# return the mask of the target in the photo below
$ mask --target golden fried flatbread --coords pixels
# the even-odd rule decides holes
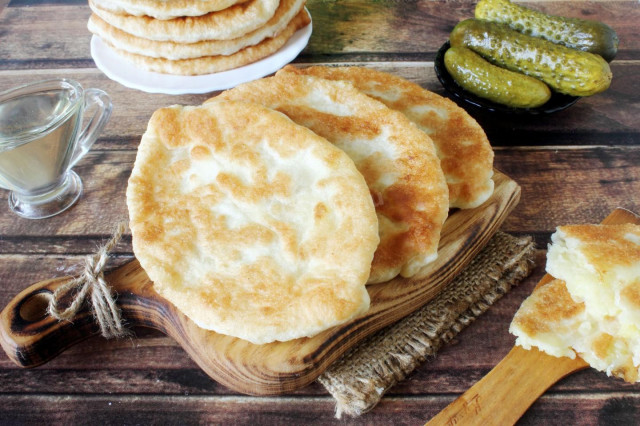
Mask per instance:
[[[592,367],[609,375],[619,377],[630,383],[639,382],[640,334],[636,326],[626,327],[615,317],[598,317],[587,311],[584,303],[575,301],[567,289],[565,282],[561,280],[554,280],[538,288],[522,303],[511,324],[510,332],[516,336],[516,344],[526,349],[536,347],[549,354],[558,357],[565,356],[573,359],[578,355]]]
[[[250,0],[244,3],[234,5],[223,10],[196,17],[181,17],[168,20],[160,20],[147,16],[137,16],[117,14],[101,8],[92,0],[88,0],[91,10],[102,19],[111,25],[123,31],[138,37],[154,40],[190,43],[206,40],[226,40],[238,38],[266,24],[273,16],[279,4],[279,0]]]
[[[195,75],[210,74],[240,67],[260,60],[278,51],[297,31],[310,23],[310,19],[306,11],[302,10],[294,18],[279,34],[272,38],[268,38],[255,45],[247,47],[237,52],[227,56],[223,55],[198,57],[190,59],[172,60],[161,58],[155,58],[132,53],[119,49],[105,41],[117,54],[141,68],[149,71],[167,74],[186,75]]]
[[[432,139],[449,187],[449,197],[450,207],[465,208],[476,207],[488,199],[493,192],[494,184],[492,179],[494,154],[485,133],[478,123],[463,109],[450,100],[427,90],[416,84],[391,74],[362,67],[329,67],[317,66],[301,69],[289,65],[284,71],[302,73],[332,80],[345,80],[351,82],[356,88],[393,109],[402,112]]]
[[[515,316],[510,327],[510,332],[517,336],[516,344],[528,349],[534,346],[552,355],[574,358],[577,354],[594,368],[630,382],[640,382],[640,225],[573,225],[560,227],[552,237],[552,243],[547,254],[547,271],[555,277],[561,277],[537,288],[522,304]]]
[[[230,40],[205,40],[194,43],[179,43],[168,41],[158,41],[137,37],[113,27],[100,18],[96,14],[92,14],[88,22],[88,29],[110,45],[118,49],[143,56],[176,60],[221,55],[231,55],[246,47],[255,45],[267,38],[273,37],[283,30],[301,10],[304,6],[305,0],[282,0],[274,16],[263,26],[239,38]]]
[[[347,155],[325,140],[279,113],[255,104],[236,102],[218,102],[196,107],[173,106],[155,111],[141,142],[126,192],[134,253],[153,282],[154,289],[201,327],[259,344],[308,336],[349,320],[368,309],[369,297],[365,287],[373,254],[378,242],[376,214],[365,181]]]
[[[184,16],[200,16],[208,13],[222,10],[248,0],[91,0],[100,8],[114,13],[138,16],[149,16],[158,19],[171,19]]]
[[[535,289],[530,296],[525,299],[515,315],[510,327],[510,332],[517,336],[516,344],[527,349],[535,346],[551,355],[558,357],[566,356],[575,359],[576,353],[571,347],[574,340],[569,337],[576,332],[580,323],[586,318],[584,304],[575,302],[567,290],[564,281],[556,279]]]
[[[640,226],[631,224],[622,225],[576,225],[560,226],[552,236],[552,242],[547,255],[547,272],[557,278],[565,281],[569,291],[576,300],[584,301],[588,310],[602,316],[615,316],[634,313],[634,317],[627,320],[640,324],[640,260]]]
[[[207,101],[228,100],[242,100],[259,103],[284,113],[297,123],[307,127],[336,145],[351,157],[367,182],[375,204],[379,222],[380,244],[374,257],[369,283],[385,282],[399,274],[406,277],[416,276],[424,266],[436,258],[441,229],[448,212],[448,192],[445,180],[431,140],[402,114],[387,107],[357,90],[349,83],[287,73],[241,85]]]

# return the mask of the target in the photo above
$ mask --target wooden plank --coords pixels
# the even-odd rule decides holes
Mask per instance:
[[[334,402],[327,397],[273,398],[183,396],[166,396],[144,395],[120,396],[71,394],[58,396],[40,395],[36,396],[8,395],[3,397],[3,419],[10,424],[35,424],[44,421],[49,424],[86,424],[89,418],[92,424],[179,424],[183,425],[202,424],[291,424],[320,425],[338,423],[334,416]],[[640,406],[640,397],[635,394],[614,393],[610,394],[594,394],[550,395],[539,400],[519,424],[528,425],[611,425],[636,424]],[[385,398],[373,411],[358,418],[343,418],[339,424],[350,425],[378,424],[411,425],[422,424],[437,412],[441,405],[446,404],[447,398],[439,396],[422,396],[410,398]]]
[[[511,176],[522,188],[522,200],[503,226],[506,231],[524,233],[553,231],[560,224],[599,222],[608,212],[617,207],[623,207],[636,212],[640,210],[640,146],[627,147],[602,147],[579,149],[544,149],[536,148],[504,149],[496,151],[495,166]],[[62,253],[69,249],[73,253],[86,253],[95,249],[95,244],[111,233],[116,223],[128,217],[125,200],[126,183],[135,158],[135,151],[92,151],[74,168],[84,180],[85,191],[79,203],[63,214],[43,221],[33,221],[17,218],[4,203],[0,203],[0,227],[4,230],[0,253]],[[130,253],[128,236],[119,252]],[[61,240],[45,239],[40,243],[38,236],[57,237]],[[76,248],[74,242],[78,236],[82,236]],[[6,198],[6,191],[2,191],[2,197]]]
[[[55,397],[46,396],[28,397],[17,395],[3,397],[4,417],[9,423],[28,424],[47,418],[47,423],[64,424],[77,424],[86,423],[86,419],[90,418],[93,424],[110,424],[115,423],[138,424],[148,424],[151,420],[155,424],[179,424],[183,425],[202,424],[284,424],[317,425],[334,423],[334,402],[327,397],[320,398],[255,398],[179,396],[125,396],[121,397],[72,395]],[[379,424],[414,425],[424,418],[424,410],[425,399],[413,400],[387,400],[376,408],[376,414],[368,416]],[[340,423],[346,424],[362,424],[367,422],[366,418],[358,420],[346,419]],[[31,409],[25,410],[25,405]]]
[[[113,112],[110,120],[104,128],[94,149],[137,149],[141,137],[153,112],[158,108],[175,104],[192,105],[197,105],[208,99],[211,95],[173,95],[153,94],[132,90],[110,80],[97,69],[70,69],[63,72],[48,69],[44,71],[0,71],[0,92],[16,86],[46,79],[64,77],[76,80],[85,88],[95,87],[104,90],[110,95],[113,105]],[[4,42],[0,44],[4,46]]]
[[[307,4],[314,21],[314,32],[306,49],[302,52],[301,57],[325,61],[335,61],[330,56],[344,59],[350,57],[360,61],[385,60],[432,60],[437,50],[447,39],[450,32],[457,22],[472,17],[475,1],[456,2],[438,1],[390,1],[342,0],[329,2],[320,0],[311,0]],[[89,50],[90,33],[85,26],[90,13],[89,7],[64,4],[57,5],[44,2],[34,7],[22,7],[21,3],[15,2],[6,7],[0,21],[6,29],[0,49],[0,69],[23,69],[62,68],[91,66],[92,62]],[[584,18],[591,18],[594,14],[617,30],[622,41],[617,60],[640,60],[640,31],[629,16],[640,17],[640,5],[635,1],[597,2],[586,2],[589,7],[575,7],[575,3],[570,1],[524,3],[541,10],[560,15]]]
[[[4,355],[0,356],[0,379],[4,385],[0,393],[25,392],[37,393],[44,386],[48,392],[63,394],[72,388],[92,393],[93,383],[101,383],[100,392],[129,393],[133,389],[154,389],[154,393],[179,394],[187,390],[191,394],[236,394],[223,386],[218,385],[202,372],[174,340],[152,330],[135,328],[135,339],[105,340],[97,336],[75,346],[44,366],[28,370],[18,368]],[[485,374],[504,356],[515,340],[508,332],[508,326],[516,310],[544,272],[544,251],[537,254],[537,266],[533,274],[519,286],[513,289],[487,312],[456,337],[455,341],[442,348],[437,357],[424,364],[406,381],[400,383],[390,391],[389,395],[417,395],[425,393],[458,394],[467,389]],[[3,306],[23,288],[26,280],[34,281],[53,274],[62,275],[79,272],[80,257],[67,257],[1,256],[0,265],[12,265],[12,270],[0,269],[0,280],[3,284],[0,294],[0,302]],[[557,391],[610,391],[635,388],[619,380],[612,379],[594,370],[578,374],[557,385]],[[323,388],[313,385],[296,391],[292,394],[324,394]],[[478,351],[479,346],[486,350]]]
[[[522,187],[522,201],[507,220],[503,228],[508,231],[530,232],[543,230],[552,231],[559,225],[584,223],[599,223],[609,212],[618,207],[622,207],[640,213],[640,150],[635,147],[614,147],[608,148],[553,150],[542,150],[528,149],[496,151],[496,167],[511,175]]]
[[[135,153],[131,151],[124,152],[91,152],[73,168],[83,178],[84,190],[78,203],[62,214],[43,221],[35,221],[17,218],[5,205],[0,212],[0,223],[3,228],[5,235],[49,235],[53,234],[66,235],[98,235],[103,236],[112,233],[116,223],[127,219],[128,215],[125,203],[126,182],[131,170]]]
[[[580,425],[596,425],[605,426],[630,425],[637,424],[640,413],[640,398],[636,392],[613,392],[615,393],[576,395],[553,395],[545,396],[536,402],[526,414],[521,419],[517,425],[547,425],[551,426]]]
[[[368,52],[372,54],[383,52],[406,53],[423,53],[423,57],[432,57],[433,53],[448,39],[448,35],[457,22],[474,16],[475,1],[452,2],[434,1],[430,2],[408,1],[390,1],[372,2],[343,0],[329,3],[309,1],[307,5],[314,19],[314,34],[303,54],[314,56],[338,54],[348,55],[358,52]],[[616,30],[623,41],[618,59],[637,59],[638,39],[639,32],[638,27],[631,24],[627,14],[640,14],[640,7],[636,1],[590,3],[588,8],[575,7],[575,2],[554,1],[550,2],[517,2],[526,6],[557,15],[587,19],[597,16]],[[377,31],[369,31],[373,27]]]
[[[497,116],[483,113],[463,105],[485,130],[492,144],[496,147],[519,145],[542,146],[557,145],[561,146],[618,145],[638,145],[640,141],[636,136],[640,131],[640,103],[634,101],[640,98],[640,85],[635,83],[640,72],[640,61],[612,63],[614,78],[611,87],[603,93],[583,99],[567,110],[552,115],[530,117],[508,116]],[[114,106],[113,114],[94,149],[136,149],[141,136],[144,132],[149,118],[155,109],[174,104],[197,105],[219,92],[200,95],[182,95],[178,96],[146,93],[132,90],[110,80],[96,69],[65,70],[64,76],[77,80],[85,87],[95,87],[105,90],[112,98]],[[448,96],[436,78],[431,61],[415,63],[374,63],[372,67],[404,77],[440,95]],[[23,84],[48,78],[61,77],[60,72],[53,70],[6,71],[0,71],[0,91]]]
[[[52,5],[67,5],[86,6],[86,0],[9,0],[9,5],[12,7],[34,7]]]
[[[91,253],[107,239],[107,235],[103,234],[96,234],[92,235],[68,235],[50,236],[46,235],[22,236],[17,235],[11,236],[3,236],[2,243],[0,247],[0,253],[5,253],[29,255],[33,256],[38,255],[49,255],[62,254],[71,256],[78,255],[85,255]],[[131,259],[132,255],[131,237],[130,234],[125,234],[121,239],[117,246],[111,253],[111,257],[121,257]]]
[[[327,397],[326,391],[316,383],[283,397],[275,398],[237,397],[235,393],[212,381],[192,364],[175,342],[150,332],[135,341],[105,341],[99,338],[92,339],[72,349],[46,366],[31,370],[20,370],[0,358],[0,378],[3,384],[0,397],[3,402],[3,419],[31,422],[46,418],[49,423],[55,418],[64,423],[72,420],[64,416],[77,411],[106,423],[135,418],[168,422],[172,419],[180,419],[181,424],[189,424],[190,414],[207,412],[206,418],[198,417],[198,421],[213,422],[224,419],[233,419],[234,424],[241,424],[273,414],[284,421],[298,423],[302,417],[306,424],[324,424],[332,422],[334,401]],[[341,422],[349,424],[416,424],[433,416],[456,396],[489,370],[514,339],[505,332],[513,313],[532,286],[526,283],[520,288],[516,288],[458,336],[455,343],[445,347],[432,362],[427,363],[391,390],[373,411],[357,419],[346,418]],[[523,419],[524,424],[539,424],[541,418],[549,425],[548,419],[573,419],[579,412],[581,422],[564,424],[593,424],[604,415],[611,415],[614,408],[622,409],[612,418],[628,420],[639,408],[635,387],[593,371],[584,371],[566,379],[533,406]],[[33,410],[23,410],[28,405]]]
[[[43,68],[87,67],[93,64],[89,52],[89,42],[91,34],[85,27],[90,14],[89,6],[75,6],[65,5],[61,6],[49,5],[33,7],[21,7],[17,4],[10,3],[4,10],[0,18],[0,26],[4,28],[2,37],[3,41],[0,45],[0,69]]]

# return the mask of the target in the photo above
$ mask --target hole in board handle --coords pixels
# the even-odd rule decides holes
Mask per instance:
[[[40,292],[32,295],[19,306],[19,314],[22,320],[29,322],[35,322],[42,319],[48,315],[48,308],[49,302],[52,296],[50,292]]]

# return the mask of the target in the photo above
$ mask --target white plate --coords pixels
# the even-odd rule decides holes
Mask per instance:
[[[127,87],[151,93],[178,94],[197,94],[230,88],[242,83],[254,80],[270,74],[278,70],[293,60],[304,48],[307,44],[312,32],[312,22],[296,32],[283,47],[273,54],[254,63],[227,71],[212,74],[193,76],[180,76],[150,72],[139,68],[119,56],[112,50],[98,37],[94,35],[91,40],[91,55],[97,67],[109,78]]]

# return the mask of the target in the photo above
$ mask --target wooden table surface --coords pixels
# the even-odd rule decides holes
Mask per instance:
[[[373,411],[359,418],[334,419],[334,400],[317,382],[283,397],[255,397],[240,395],[209,379],[173,340],[151,330],[135,329],[136,338],[112,341],[97,336],[73,347],[48,364],[29,370],[20,369],[0,353],[0,424],[38,423],[145,424],[231,423],[236,424],[422,424],[487,373],[511,348],[515,339],[506,331],[514,312],[544,272],[545,248],[556,225],[599,222],[617,206],[640,212],[640,3],[636,0],[604,1],[538,0],[524,3],[553,14],[605,20],[620,36],[620,51],[611,65],[614,77],[609,91],[580,101],[570,109],[553,115],[524,118],[485,115],[470,111],[485,129],[494,148],[496,167],[515,179],[522,187],[521,201],[501,229],[517,235],[533,235],[538,247],[536,271],[449,344],[437,356],[391,390]],[[0,0],[0,90],[49,77],[71,77],[87,87],[98,87],[110,93],[114,106],[112,118],[88,155],[74,168],[84,180],[85,191],[79,203],[64,214],[41,221],[23,220],[10,212],[5,200],[0,208],[0,308],[30,283],[56,276],[76,273],[83,256],[90,253],[109,236],[115,223],[126,218],[125,189],[140,138],[151,114],[158,107],[174,104],[198,104],[210,95],[173,96],[136,92],[108,79],[93,64],[86,25],[90,12],[85,0]],[[432,69],[435,54],[457,21],[473,16],[474,0],[445,1],[383,0],[307,0],[315,23],[310,43],[295,62],[366,65],[406,77],[435,92],[445,94]],[[520,424],[594,424],[624,425],[640,423],[640,388],[589,369],[568,377],[549,390],[522,418]],[[123,264],[133,258],[129,233],[115,251],[113,264]]]

